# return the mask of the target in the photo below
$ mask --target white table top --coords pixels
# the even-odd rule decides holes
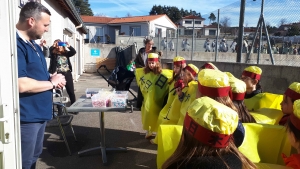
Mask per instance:
[[[108,108],[93,107],[92,102],[90,98],[81,97],[74,103],[69,107],[67,107],[67,111],[70,112],[105,112],[120,111],[124,111],[126,110],[126,106],[125,108],[121,108],[107,107]]]

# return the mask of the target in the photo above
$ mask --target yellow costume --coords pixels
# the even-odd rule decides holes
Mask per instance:
[[[236,129],[238,122],[238,117],[237,113],[233,110],[222,104],[208,97],[202,97],[193,101],[187,111],[183,126],[173,125],[161,125],[161,129],[163,129],[163,133],[159,137],[159,141],[163,144],[159,144],[158,148],[157,163],[157,167],[161,168],[162,164],[174,153],[180,141],[183,141],[181,137],[182,133],[182,127],[189,134],[190,134],[201,143],[214,147],[218,147],[220,148],[228,146],[228,140]],[[216,137],[223,141],[213,142],[210,138]],[[168,135],[165,137],[163,136]],[[169,139],[174,138],[176,139]]]
[[[157,131],[157,123],[158,115],[161,110],[163,106],[164,99],[167,94],[169,87],[168,83],[172,76],[172,71],[163,69],[161,73],[162,74],[157,75],[152,72],[145,74],[144,72],[144,68],[139,68],[137,69],[136,70],[136,79],[138,86],[139,86],[144,98],[144,100],[142,104],[141,112],[143,128],[145,130],[155,132]],[[148,61],[150,57],[153,57],[154,53],[150,53],[148,56]],[[158,58],[158,54],[155,54],[154,58]]]
[[[181,103],[177,98],[178,98],[178,96],[176,92],[174,84],[175,84],[176,80],[174,79],[169,88],[168,99],[166,104],[159,114],[158,121],[158,125],[163,124],[177,124],[177,122],[179,118],[179,114],[178,110],[180,109]],[[173,64],[179,66],[180,66],[183,68],[186,66],[185,61],[186,60],[182,57],[178,56],[173,59]],[[174,78],[174,75],[173,76]],[[175,101],[176,100],[178,101]]]
[[[198,88],[198,82],[193,80],[189,82],[187,87],[186,87],[182,90],[183,96],[182,101],[181,99],[180,116],[177,125],[183,125],[184,117],[185,119],[186,112],[191,103],[196,99],[196,95]],[[199,71],[199,70],[196,66],[192,64],[188,64],[185,69],[189,71],[194,77],[196,77]],[[177,111],[178,113],[178,110]]]

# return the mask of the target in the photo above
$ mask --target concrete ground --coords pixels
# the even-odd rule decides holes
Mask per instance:
[[[129,110],[125,112],[109,112],[105,113],[106,145],[108,147],[128,147],[128,152],[108,152],[107,155],[108,163],[105,167],[102,162],[101,154],[100,150],[82,155],[79,157],[77,152],[94,147],[99,146],[100,141],[99,118],[99,112],[81,112],[74,116],[72,123],[77,139],[77,143],[75,140],[69,127],[68,126],[64,127],[67,139],[72,152],[72,156],[69,155],[66,147],[58,127],[46,128],[43,151],[37,163],[37,169],[100,169],[104,168],[117,169],[121,168],[126,169],[134,169],[145,168],[156,169],[156,153],[157,146],[150,144],[149,140],[144,138],[141,121],[140,111],[133,111],[131,114]],[[86,88],[111,88],[103,78],[97,74],[90,74],[84,73],[74,85],[77,98],[85,94]],[[137,85],[133,81],[131,84],[131,89],[136,95],[137,91]]]

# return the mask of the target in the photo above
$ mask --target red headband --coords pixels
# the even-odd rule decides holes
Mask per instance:
[[[176,61],[172,62],[175,64],[173,65],[180,66],[185,63],[187,62],[184,60],[180,60],[182,61]]]
[[[204,69],[215,69],[211,64],[207,63],[206,62],[203,66],[206,68]]]
[[[246,93],[233,93],[232,91],[232,100],[236,100],[241,101],[239,100],[244,100],[245,94]]]
[[[244,70],[242,74],[242,75],[247,76],[253,79],[260,80],[261,76],[261,75],[251,72],[247,71]]]
[[[193,76],[195,77],[197,74],[190,66],[186,66],[185,69],[192,73]]]
[[[300,99],[300,94],[289,88],[285,91],[285,93],[284,94],[294,100],[296,100]]]
[[[226,87],[215,88],[213,87],[207,87],[200,84],[200,82],[198,82],[198,88],[202,95],[203,94],[204,96],[213,97],[221,97],[230,96],[230,98],[232,98],[231,93],[231,88],[230,86]]]
[[[148,61],[151,61],[158,62],[158,58],[148,58]]]
[[[300,130],[300,119],[295,116],[293,112],[290,116],[290,120],[293,125],[299,130]]]
[[[184,124],[186,131],[190,134],[196,139],[201,142],[207,145],[218,148],[223,148],[228,146],[231,136],[232,135],[221,134],[216,132],[210,131],[212,130],[207,129],[200,125],[186,113]]]

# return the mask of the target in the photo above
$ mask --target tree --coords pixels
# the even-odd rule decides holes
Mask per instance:
[[[287,23],[287,19],[283,18],[282,18],[279,23],[279,26],[283,25]]]
[[[296,25],[292,25],[290,29],[288,31],[287,36],[291,36],[300,35],[300,30],[298,26]]]
[[[228,26],[229,28],[231,24],[230,19],[229,17],[225,16],[225,17],[221,19],[220,23],[223,28],[225,35],[226,35],[228,28]]]
[[[210,20],[210,24],[211,22],[212,20],[214,22],[216,19],[216,17],[214,13],[211,13],[209,17],[208,17]]]
[[[132,17],[132,15],[128,12],[126,15],[126,17]]]
[[[92,9],[91,10],[90,5],[88,1],[88,0],[72,0],[75,7],[76,7],[77,11],[80,15],[85,15],[92,16],[94,15]]]
[[[201,14],[196,12],[196,11],[190,9],[190,11],[186,10],[185,11],[182,7],[180,11],[177,7],[173,6],[168,6],[154,5],[150,11],[149,14],[152,15],[166,14],[174,23],[178,22],[181,18],[186,16],[189,15],[194,15],[200,17],[201,17]]]

